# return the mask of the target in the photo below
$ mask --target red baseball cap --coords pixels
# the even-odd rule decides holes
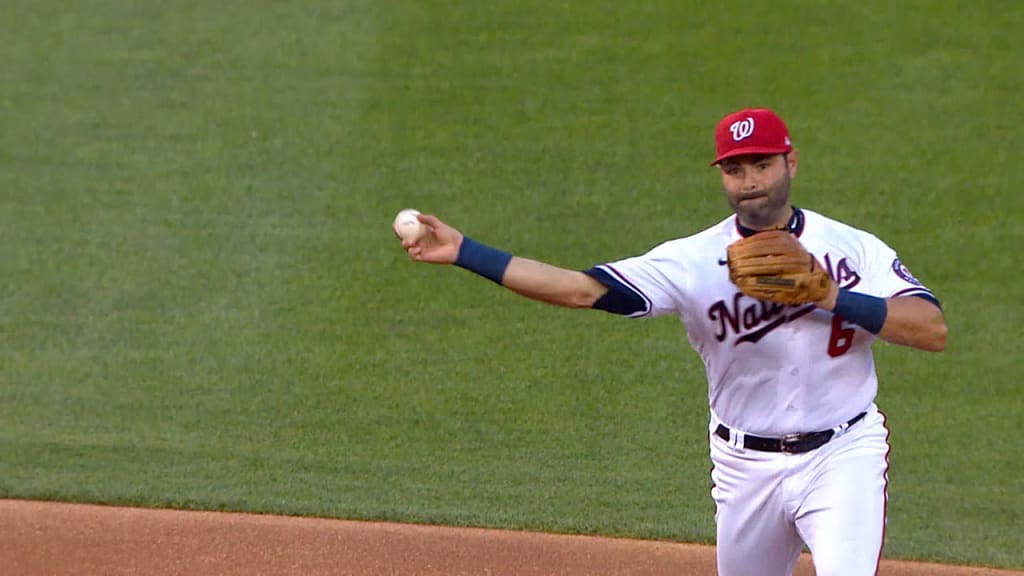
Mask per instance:
[[[717,125],[715,131],[716,157],[712,166],[727,158],[750,154],[780,154],[792,152],[792,147],[787,128],[782,119],[771,110],[764,108],[747,108],[729,114],[722,118]]]

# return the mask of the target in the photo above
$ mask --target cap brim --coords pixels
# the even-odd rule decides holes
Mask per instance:
[[[769,147],[758,146],[754,147],[749,147],[733,149],[717,157],[709,166],[714,166],[726,159],[738,156],[749,155],[771,155],[788,153],[792,151],[792,147]]]

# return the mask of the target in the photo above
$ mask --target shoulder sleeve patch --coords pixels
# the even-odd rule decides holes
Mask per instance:
[[[916,286],[923,286],[923,284],[914,277],[903,263],[897,258],[893,260],[892,268],[893,272],[904,281]]]

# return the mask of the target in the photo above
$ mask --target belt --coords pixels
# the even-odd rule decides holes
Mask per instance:
[[[866,412],[862,412],[842,425],[832,429],[816,432],[789,434],[779,438],[773,438],[744,435],[743,442],[743,448],[764,452],[803,453],[817,449],[831,440],[838,430],[844,430],[857,423],[866,416]],[[729,428],[719,424],[715,431],[716,435],[729,442],[732,434]]]

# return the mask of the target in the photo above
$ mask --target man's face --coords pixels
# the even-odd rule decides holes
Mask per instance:
[[[719,164],[724,190],[730,205],[743,225],[755,229],[763,229],[781,226],[787,222],[791,212],[789,202],[790,183],[796,172],[796,155],[795,151],[787,155],[746,155],[725,159]]]

